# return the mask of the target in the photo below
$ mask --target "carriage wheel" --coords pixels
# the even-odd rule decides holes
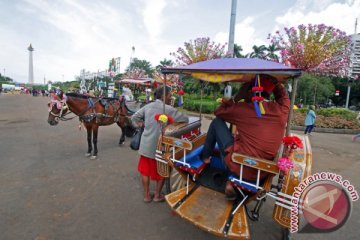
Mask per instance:
[[[180,189],[186,186],[186,181],[180,173],[175,169],[171,169],[170,176],[171,177],[167,178],[165,183],[166,185],[166,193],[168,194],[175,191]]]

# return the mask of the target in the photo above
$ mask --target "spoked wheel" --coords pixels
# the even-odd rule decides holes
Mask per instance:
[[[171,169],[170,177],[166,179],[165,183],[166,187],[166,193],[168,194],[175,191],[180,189],[186,186],[186,181],[180,173],[175,169]]]
[[[289,229],[287,228],[282,228],[282,240],[289,240],[293,239],[291,237],[291,233]]]

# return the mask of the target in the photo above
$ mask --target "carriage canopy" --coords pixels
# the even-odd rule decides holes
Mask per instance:
[[[195,78],[206,81],[216,83],[236,81],[234,82],[247,82],[252,80],[258,74],[266,74],[276,77],[281,83],[291,78],[295,78],[301,76],[301,69],[290,67],[280,63],[254,58],[223,58],[221,59],[216,59],[199,62],[185,66],[162,68],[161,72],[164,74],[181,74],[190,75]]]
[[[115,82],[122,84],[137,84],[147,86],[151,86],[152,79],[150,78],[142,78],[138,79],[123,79]]]

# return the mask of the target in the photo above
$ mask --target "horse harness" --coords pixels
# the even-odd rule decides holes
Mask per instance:
[[[81,114],[79,114],[79,117],[80,121],[90,122],[94,120],[95,118],[97,123],[100,123],[102,118],[113,118],[113,122],[118,122],[121,115],[120,110],[120,106],[119,101],[114,99],[114,100],[103,99],[103,98],[98,99],[94,102],[93,98],[89,98],[87,99],[88,103],[88,106],[86,110]],[[96,103],[100,103],[104,108],[104,113],[100,113],[96,112]],[[114,114],[115,115],[109,115],[108,111],[110,106],[112,106]],[[92,111],[92,113],[84,115],[83,114],[89,110],[90,108]]]
[[[63,121],[70,120],[78,116],[80,121],[90,122],[95,119],[98,124],[102,118],[113,118],[116,123],[122,115],[126,116],[120,112],[121,105],[121,101],[114,99],[108,100],[110,99],[105,99],[101,98],[94,101],[92,97],[83,96],[87,98],[88,104],[87,108],[85,109],[76,116],[69,118],[64,117],[72,112],[71,111],[67,112],[68,113],[63,114],[66,109],[70,110],[67,103],[66,104],[67,98],[63,97],[55,96],[58,98],[51,99],[52,105],[56,105],[60,110],[59,114],[53,113],[50,108],[50,114],[59,119]],[[105,109],[104,113],[96,113],[96,103],[99,102]],[[108,114],[109,106],[112,106],[114,111],[114,115],[112,116]],[[92,111],[92,113],[84,115],[90,108]]]

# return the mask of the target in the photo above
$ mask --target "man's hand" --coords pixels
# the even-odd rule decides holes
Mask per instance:
[[[143,128],[145,126],[143,121],[139,122],[136,123],[136,124],[139,128]]]

